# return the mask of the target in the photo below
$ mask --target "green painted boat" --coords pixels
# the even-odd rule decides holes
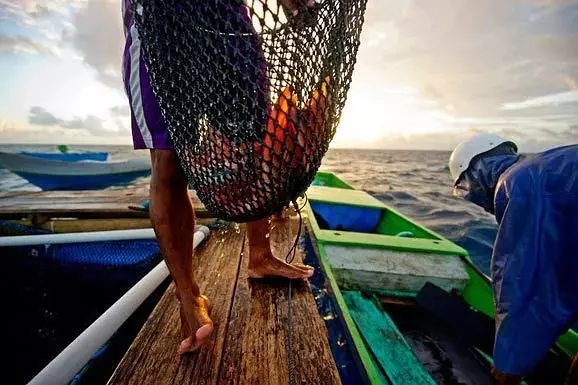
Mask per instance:
[[[416,345],[407,337],[416,323],[428,325],[435,320],[451,331],[461,342],[470,347],[469,352],[479,366],[489,373],[493,340],[494,311],[490,279],[475,266],[467,251],[441,235],[424,227],[362,190],[357,190],[331,172],[319,171],[308,191],[304,210],[308,238],[311,242],[315,257],[325,276],[325,283],[338,309],[341,321],[367,384],[433,384],[440,383],[416,351]],[[578,334],[570,329],[560,337],[536,372],[526,380],[528,384],[559,383],[556,379],[566,373],[570,360],[578,351]]]

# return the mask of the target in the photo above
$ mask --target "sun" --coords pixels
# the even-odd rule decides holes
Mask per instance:
[[[334,141],[336,145],[347,145],[370,146],[381,139],[392,135],[409,137],[413,135],[441,132],[447,130],[453,118],[450,108],[441,105],[437,102],[427,98],[411,87],[405,86],[401,87],[385,87],[380,89],[358,88],[352,88],[343,111]]]

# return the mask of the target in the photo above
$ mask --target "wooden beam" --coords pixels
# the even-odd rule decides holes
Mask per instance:
[[[432,282],[448,291],[454,289],[463,290],[469,279],[464,263],[458,256],[435,254],[436,253],[402,251],[383,248],[361,247],[338,245],[326,245],[325,250],[334,274],[339,284],[345,289],[375,291],[398,291],[406,293],[417,293],[426,282]]]
[[[248,279],[246,267],[249,253],[245,253],[237,283],[226,342],[227,348],[223,357],[218,384],[253,384],[266,383],[270,385],[289,384],[287,347],[288,341],[288,280],[271,279],[267,280]],[[339,376],[327,338],[327,331],[323,322],[319,315],[308,282],[304,280],[293,280],[292,285],[292,354],[294,384],[322,384],[326,385],[341,384]],[[294,241],[290,228],[290,221],[274,220],[270,237],[273,251],[277,257],[284,259]],[[302,262],[302,253],[298,251],[294,262]]]
[[[435,385],[436,383],[418,359],[392,319],[385,312],[378,309],[375,302],[362,296],[358,291],[345,291],[343,296],[356,323],[368,346],[371,350],[389,379],[392,385]]]
[[[35,224],[28,220],[14,220],[13,222],[20,225],[36,227],[56,233],[66,233],[83,232],[100,231],[117,230],[134,229],[151,228],[152,224],[150,218],[119,218],[114,220],[106,219],[52,219],[41,224]],[[214,222],[214,219],[208,218],[198,218],[195,224],[207,226]]]
[[[197,353],[179,358],[176,350],[181,339],[180,332],[179,309],[174,296],[174,285],[170,286],[122,360],[109,381],[109,385],[152,383],[157,384],[263,384],[288,384],[288,366],[287,343],[288,339],[287,298],[288,280],[249,280],[247,274],[248,242],[245,237],[245,225],[239,228],[213,233],[206,244],[195,253],[195,272],[202,292],[208,296],[213,304],[212,317],[216,328],[212,338]],[[326,328],[319,314],[307,281],[293,281],[292,304],[292,355],[294,367],[293,374],[296,384],[318,384],[337,385],[341,383],[328,341]],[[287,228],[292,225],[289,220],[274,221],[274,228],[271,233],[272,247],[278,257],[284,258],[294,240]],[[299,252],[296,261],[301,259]]]
[[[146,211],[131,209],[130,207],[139,207],[142,201],[149,198],[148,188],[128,188],[124,189],[79,191],[49,191],[0,193],[0,219],[20,219],[27,218],[39,224],[43,223],[52,218],[69,217],[87,219],[110,218],[148,218],[150,214]],[[189,191],[198,218],[210,216],[194,192]]]
[[[181,340],[179,308],[175,295],[174,284],[171,285],[147,321],[108,382],[109,385],[142,384],[214,384],[224,345],[225,334],[239,266],[245,231],[226,230],[212,233],[204,246],[195,252],[194,267],[201,291],[209,297],[213,306],[211,316],[215,324],[215,330],[212,338],[196,354],[179,357],[177,349]]]

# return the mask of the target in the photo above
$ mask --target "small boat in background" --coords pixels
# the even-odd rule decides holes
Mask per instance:
[[[75,152],[69,153],[47,152],[35,152],[23,151],[19,154],[45,159],[50,159],[67,161],[74,162],[86,160],[99,161],[107,161],[109,153],[105,152]]]
[[[146,158],[112,161],[99,161],[89,160],[69,161],[49,158],[40,156],[17,153],[0,152],[0,167],[5,168],[23,178],[32,184],[44,190],[92,190],[101,189],[113,186],[121,186],[129,184],[138,178],[148,176],[151,172],[150,160]]]
[[[108,152],[84,151],[80,151],[70,152],[66,145],[58,145],[58,152],[23,151],[19,152],[20,154],[45,159],[50,159],[68,161],[73,162],[86,160],[99,161],[107,161],[109,154]]]

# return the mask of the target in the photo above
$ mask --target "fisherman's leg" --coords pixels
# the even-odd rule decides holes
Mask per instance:
[[[274,277],[284,277],[292,279],[305,278],[311,277],[315,271],[312,267],[303,265],[291,265],[273,255],[270,244],[271,218],[267,218],[262,220],[251,222],[247,224],[247,230],[249,242],[249,257],[248,270],[249,276],[253,278]],[[285,257],[284,255],[278,257]]]
[[[213,329],[213,323],[209,316],[209,306],[208,299],[201,295],[193,273],[192,264],[194,227],[195,221],[194,210],[187,189],[187,183],[179,167],[175,152],[171,150],[156,150],[151,150],[152,172],[150,194],[150,215],[161,250],[176,286],[177,295],[181,304],[181,320],[183,331],[183,340],[180,345],[179,352],[183,353],[196,350],[210,335]]]
[[[138,34],[132,33],[126,44],[123,59],[123,79],[131,113],[132,136],[134,149],[149,149],[151,153],[152,169],[150,196],[150,215],[160,247],[177,289],[177,295],[181,303],[181,323],[183,340],[179,347],[180,352],[196,349],[211,334],[213,325],[208,313],[208,300],[200,295],[192,270],[194,219],[194,212],[188,195],[186,182],[179,167],[167,127],[152,89],[146,67],[139,49],[140,45]]]

